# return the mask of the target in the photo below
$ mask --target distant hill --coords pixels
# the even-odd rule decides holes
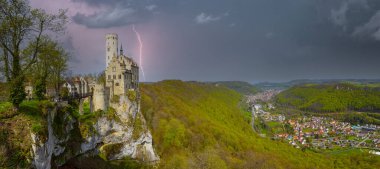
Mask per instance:
[[[275,141],[257,136],[253,131],[250,125],[250,113],[244,110],[242,104],[242,95],[221,85],[206,83],[174,81],[163,81],[161,82],[146,84],[141,84],[140,88],[141,92],[141,110],[144,115],[148,125],[151,129],[156,149],[161,159],[159,168],[216,168],[220,169],[229,168],[241,169],[246,168],[363,168],[377,168],[380,164],[380,157],[357,151],[348,153],[332,154],[325,155],[312,152],[307,150],[303,151],[292,147],[286,143]]]
[[[293,107],[302,110],[318,112],[329,112],[348,111],[352,110],[357,111],[361,111],[380,112],[380,87],[378,87],[378,84],[364,84],[342,83],[334,83],[332,84],[305,84],[292,87],[278,94],[276,99],[277,103],[283,106]]]
[[[297,79],[299,80],[294,80],[287,82],[280,82],[276,83],[270,82],[264,82],[255,84],[253,85],[259,89],[259,90],[278,89],[280,90],[287,89],[293,86],[305,84],[322,84],[341,83],[350,83],[354,84],[373,85],[380,86],[380,79]]]
[[[242,94],[246,95],[255,94],[260,91],[259,90],[259,89],[253,85],[247,82],[239,81],[220,81],[218,82],[213,82],[212,84],[218,85],[222,85],[233,90],[234,90],[239,93]]]

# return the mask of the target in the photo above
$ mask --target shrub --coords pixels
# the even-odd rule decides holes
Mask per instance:
[[[135,140],[137,140],[140,136],[143,131],[143,125],[141,119],[138,117],[137,117],[134,122],[133,129],[132,138]],[[131,119],[130,119],[131,121],[133,120]]]
[[[32,124],[32,125],[31,129],[33,133],[39,133],[41,130],[42,132],[43,126],[40,124]]]
[[[79,127],[79,128],[82,138],[86,138],[90,136],[95,130],[93,126],[95,124],[91,122],[84,122],[86,123],[81,123]]]
[[[111,100],[112,103],[119,103],[120,100],[120,96],[118,95],[114,95]]]
[[[102,146],[100,150],[101,152],[101,157],[105,159],[105,160],[109,160],[112,156],[118,154],[121,150],[123,146],[123,143],[118,143],[114,144],[107,144]]]
[[[137,92],[132,90],[130,90],[127,92],[127,96],[130,101],[136,101],[137,96]]]
[[[39,139],[43,142],[45,142],[47,138],[48,132],[47,124],[39,123],[33,123],[31,127],[31,131],[39,137]]]
[[[46,116],[49,111],[54,108],[54,104],[51,102],[47,100],[42,100],[44,101],[39,101],[38,104],[38,108],[40,109],[44,116]]]
[[[38,100],[43,100],[45,99],[46,87],[46,81],[40,78],[38,78],[35,83],[35,95]]]
[[[14,105],[17,109],[19,106],[25,98],[26,96],[24,82],[24,77],[20,77],[20,78],[13,79],[15,80],[11,82],[10,96],[9,98],[13,105],[13,107]]]
[[[76,115],[80,123],[79,127],[80,131],[81,134],[83,138],[90,136],[91,134],[95,132],[93,125],[98,121],[96,120],[106,114],[105,113],[105,112],[99,110],[92,113],[84,113],[83,115],[79,115],[77,112]]]
[[[12,109],[12,103],[8,102],[1,102],[0,105],[0,119],[3,118],[11,117],[12,116],[18,113],[16,111],[15,113]]]
[[[122,123],[122,122],[118,115],[117,114],[116,110],[114,108],[110,107],[109,107],[106,113],[106,118],[109,120],[114,120],[115,122]]]

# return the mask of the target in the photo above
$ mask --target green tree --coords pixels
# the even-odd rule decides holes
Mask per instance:
[[[182,147],[184,143],[185,139],[185,132],[186,130],[184,126],[181,122],[176,119],[171,119],[165,124],[164,131],[164,137],[163,135],[164,141],[164,146],[167,147],[171,146],[178,147]]]
[[[67,69],[67,62],[69,58],[69,54],[59,45],[59,43],[47,37],[43,37],[41,49],[39,54],[38,54],[36,63],[29,69],[27,73],[29,77],[32,77],[34,83],[36,88],[36,94],[39,99],[44,99],[46,92],[47,83],[51,85],[48,87],[53,87],[56,91],[60,91],[60,85],[62,81],[64,74]],[[30,50],[26,50],[26,52],[30,52]]]
[[[35,83],[35,94],[38,100],[42,100],[45,99],[46,87],[46,81],[45,81],[41,79],[37,79]]]
[[[70,97],[69,96],[69,92],[68,88],[64,87],[63,86],[62,90],[58,91],[60,92],[60,96],[64,98]]]
[[[11,81],[10,82],[11,89],[10,92],[10,96],[9,96],[13,105],[16,110],[18,110],[19,104],[25,99],[26,95],[24,87],[24,78],[21,74],[19,77],[14,79]]]
[[[68,53],[60,46],[55,43],[54,54],[55,55],[51,55],[53,59],[51,60],[49,68],[49,72],[51,72],[50,77],[51,84],[55,85],[54,86],[55,91],[60,91],[60,86],[64,76],[65,76],[67,69],[68,71],[68,67],[67,63],[69,59],[69,53]]]
[[[18,110],[19,104],[24,100],[26,95],[24,89],[25,72],[36,63],[38,55],[43,44],[41,38],[49,33],[56,33],[63,31],[67,18],[64,10],[60,10],[58,14],[49,14],[40,9],[32,9],[30,6],[28,1],[24,0],[0,0],[0,46],[3,51],[3,56],[1,56],[3,67],[3,73],[10,87],[10,96],[9,98],[12,103],[15,110]],[[31,52],[25,52],[29,55],[23,55],[25,49],[32,49]]]

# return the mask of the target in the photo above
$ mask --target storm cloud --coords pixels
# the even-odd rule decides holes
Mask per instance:
[[[72,0],[75,2],[84,2],[90,6],[94,6],[99,8],[99,10],[92,14],[88,15],[79,12],[74,16],[72,17],[73,21],[79,24],[87,26],[89,28],[106,28],[124,26],[131,24],[147,21],[153,14],[154,10],[157,6],[153,4],[147,3],[133,3],[136,1],[119,1],[115,0],[107,1],[90,1]]]
[[[72,70],[77,73],[86,73],[104,70],[104,34],[110,32],[116,32],[132,57],[137,55],[137,44],[130,25],[135,24],[142,36],[144,43],[144,66],[148,81],[155,81],[165,79],[200,80],[205,81],[228,80],[242,80],[250,82],[267,81],[283,81],[302,78],[380,78],[380,68],[378,64],[380,60],[380,0],[336,0],[332,1],[318,0],[242,0],[235,1],[227,0],[126,0],[63,0],[71,12],[72,23],[69,27],[69,35],[76,51],[76,58],[81,61],[94,60],[92,64],[85,66],[75,65]],[[38,0],[32,0],[38,8],[40,2],[42,8],[50,8],[45,3],[55,3]]]

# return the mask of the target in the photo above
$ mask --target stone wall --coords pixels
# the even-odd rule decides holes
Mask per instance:
[[[108,106],[109,106],[109,102],[110,90],[109,88],[104,86],[105,85],[96,84],[94,90],[93,97],[93,101],[94,111],[101,110],[107,110]]]

